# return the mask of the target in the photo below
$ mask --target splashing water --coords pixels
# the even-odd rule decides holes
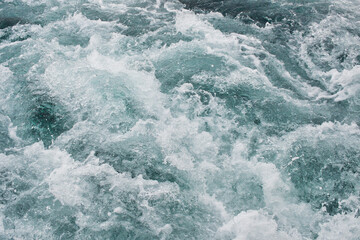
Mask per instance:
[[[302,239],[360,239],[360,27],[360,2],[355,0],[329,1],[316,0],[292,1],[249,0],[233,1],[204,0],[4,0],[0,5],[0,239]]]

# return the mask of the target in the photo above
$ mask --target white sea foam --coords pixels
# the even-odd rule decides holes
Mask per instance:
[[[251,240],[260,239],[302,239],[300,234],[297,233],[296,230],[289,234],[283,231],[279,230],[279,227],[274,219],[273,219],[265,213],[260,211],[249,210],[251,211],[243,212],[236,216],[228,222],[221,227],[218,232],[218,239],[225,239],[229,238],[239,240],[253,239]]]
[[[340,115],[357,109],[359,90],[359,67],[352,65],[356,56],[352,53],[341,63],[335,63],[336,55],[345,49],[340,44],[356,50],[357,37],[350,34],[332,39],[337,49],[330,55],[321,47],[314,58],[308,51],[328,37],[334,37],[333,29],[342,31],[341,23],[353,28],[348,19],[333,15],[311,25],[308,34],[295,31],[289,41],[289,54],[298,55],[299,64],[310,77],[305,81],[265,45],[278,44],[262,38],[279,30],[277,23],[263,27],[236,22],[241,34],[223,27],[240,20],[227,18],[218,13],[196,13],[185,9],[178,1],[89,1],[83,4],[73,1],[43,1],[23,0],[31,9],[43,6],[45,10],[39,12],[38,24],[19,24],[12,27],[10,36],[1,42],[0,88],[1,114],[6,116],[4,136],[10,139],[4,153],[0,153],[2,204],[0,208],[0,237],[49,239],[59,237],[80,239],[85,235],[103,238],[206,239],[315,239],[341,239],[356,239],[359,235],[359,222],[356,216],[359,184],[355,159],[359,150],[358,142],[360,135],[357,119],[350,114],[343,120]],[[336,104],[348,101],[350,107],[337,115],[325,99],[333,99]],[[46,99],[26,105],[23,101],[34,98],[41,94]],[[52,142],[44,146],[43,132],[51,134]],[[65,109],[60,116],[56,108]],[[320,65],[325,62],[329,64],[329,68]],[[321,83],[317,85],[310,80],[317,80]],[[18,117],[17,111],[25,113]]]

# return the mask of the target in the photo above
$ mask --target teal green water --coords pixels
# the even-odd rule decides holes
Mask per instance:
[[[202,0],[5,0],[0,2],[0,239],[236,239],[240,240],[281,239],[360,239],[360,2],[353,0],[332,1]]]

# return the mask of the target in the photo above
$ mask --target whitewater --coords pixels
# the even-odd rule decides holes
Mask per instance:
[[[360,240],[360,0],[49,0],[0,0],[0,239],[158,239],[279,240],[283,239]]]

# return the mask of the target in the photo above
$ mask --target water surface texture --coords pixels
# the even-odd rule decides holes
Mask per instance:
[[[356,0],[148,0],[0,0],[0,239],[158,239],[279,240],[283,239],[360,240],[360,2]]]

